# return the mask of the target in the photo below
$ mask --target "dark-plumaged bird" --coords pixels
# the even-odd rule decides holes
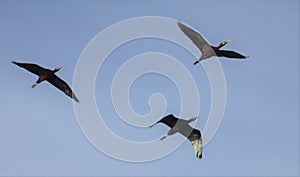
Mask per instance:
[[[189,141],[192,143],[194,150],[196,158],[197,156],[200,160],[202,157],[202,139],[200,131],[191,127],[189,124],[191,122],[197,119],[199,117],[193,117],[188,120],[182,119],[176,117],[172,114],[170,114],[164,117],[153,125],[151,127],[158,123],[163,123],[170,127],[171,128],[168,132],[167,135],[163,136],[160,140],[162,140],[166,138],[166,137],[174,134],[178,132],[184,136],[189,139]]]
[[[180,22],[177,22],[178,25],[181,30],[185,35],[189,37],[189,38],[200,50],[202,54],[200,58],[194,62],[194,65],[198,63],[202,60],[209,58],[213,56],[224,57],[231,58],[244,59],[248,57],[249,56],[245,56],[234,51],[224,50],[220,50],[220,48],[221,48],[227,44],[229,42],[233,42],[229,40],[221,42],[218,46],[212,46],[206,42],[206,40],[198,33],[192,29]]]
[[[21,63],[14,61],[12,61],[12,63],[33,73],[39,76],[38,80],[32,85],[32,89],[33,88],[38,84],[45,80],[52,84],[53,85],[57,88],[62,91],[67,95],[72,98],[77,102],[79,102],[79,100],[75,95],[71,89],[66,82],[61,79],[57,76],[54,74],[58,71],[63,67],[57,67],[53,70],[50,70],[42,67],[36,64],[25,63]]]

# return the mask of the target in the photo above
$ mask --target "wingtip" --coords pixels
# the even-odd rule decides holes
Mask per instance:
[[[197,157],[200,159],[202,159],[202,154],[199,156]]]
[[[78,103],[81,101],[77,98],[77,97],[73,95],[72,98],[72,99]]]

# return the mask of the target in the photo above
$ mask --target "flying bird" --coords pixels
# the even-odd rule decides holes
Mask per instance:
[[[57,88],[62,91],[67,95],[72,98],[77,102],[79,102],[79,100],[75,95],[71,89],[66,82],[61,79],[57,76],[54,74],[58,71],[63,67],[57,67],[53,70],[50,70],[42,67],[36,64],[25,63],[21,63],[14,61],[12,61],[12,63],[33,73],[39,76],[38,80],[32,85],[32,89],[33,88],[43,81],[46,80]]]
[[[218,46],[212,46],[206,42],[206,40],[198,33],[192,29],[180,22],[177,22],[178,25],[181,30],[185,35],[189,37],[189,38],[200,50],[202,54],[199,59],[194,62],[194,65],[198,63],[202,60],[209,58],[213,56],[224,57],[231,58],[244,59],[248,57],[249,56],[245,56],[234,51],[224,50],[220,50],[220,48],[221,48],[227,44],[229,42],[233,42],[229,40],[221,42]]]
[[[190,122],[194,121],[199,117],[193,117],[188,120],[182,119],[176,117],[172,114],[170,114],[164,117],[153,125],[149,127],[151,127],[157,124],[158,123],[163,123],[170,127],[171,128],[166,135],[159,139],[162,140],[168,137],[169,136],[174,134],[178,132],[184,136],[189,139],[189,141],[192,143],[194,150],[196,158],[197,156],[200,160],[202,157],[202,139],[200,131],[191,127],[189,124]]]

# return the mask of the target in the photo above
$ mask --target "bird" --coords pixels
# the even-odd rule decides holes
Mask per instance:
[[[67,95],[72,98],[77,102],[79,102],[79,100],[75,95],[67,83],[58,77],[55,73],[61,69],[63,67],[57,67],[53,70],[47,69],[40,66],[36,64],[28,63],[21,63],[14,61],[11,62],[16,65],[29,71],[30,72],[39,76],[38,80],[30,87],[33,88],[43,81],[47,81],[57,88],[62,91]]]
[[[248,57],[249,56],[245,56],[234,51],[226,50],[219,50],[228,43],[230,42],[234,42],[231,40],[227,40],[222,42],[217,46],[213,46],[207,43],[207,41],[198,33],[189,27],[179,21],[177,23],[182,32],[199,48],[202,54],[199,59],[194,62],[194,65],[205,59],[207,59],[213,56],[224,57],[231,58],[244,59]]]
[[[169,136],[174,134],[178,132],[184,136],[192,143],[196,157],[200,159],[202,158],[202,149],[203,149],[201,133],[199,130],[193,128],[188,124],[191,122],[196,120],[199,116],[195,116],[189,119],[190,120],[181,119],[176,117],[172,114],[170,114],[162,118],[157,122],[154,124],[149,127],[151,127],[157,124],[158,123],[163,123],[170,127],[171,128],[166,135],[160,138],[160,141],[168,137]]]

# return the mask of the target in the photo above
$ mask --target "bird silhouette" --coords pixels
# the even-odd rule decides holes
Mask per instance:
[[[71,89],[66,82],[61,79],[57,76],[54,74],[58,71],[63,67],[56,67],[54,70],[50,70],[42,67],[36,64],[26,63],[21,63],[14,61],[11,62],[16,65],[27,70],[30,72],[35,74],[39,76],[38,80],[32,85],[32,89],[33,88],[43,81],[45,80],[47,81],[57,88],[62,91],[67,95],[72,98],[77,102],[79,102],[79,100],[75,95]]]
[[[202,139],[200,131],[191,127],[189,124],[190,122],[194,121],[199,117],[193,117],[188,120],[182,119],[176,117],[172,114],[169,114],[161,119],[153,125],[149,127],[151,127],[157,124],[158,123],[163,123],[170,127],[171,128],[166,135],[160,138],[161,141],[169,136],[174,134],[178,132],[187,138],[192,143],[196,157],[200,159],[202,158],[202,147],[203,147],[202,143]]]
[[[199,59],[194,62],[194,65],[198,63],[202,60],[209,58],[213,56],[224,57],[231,58],[244,59],[248,57],[249,56],[245,56],[234,51],[226,50],[220,50],[220,48],[221,48],[227,44],[229,42],[233,42],[229,40],[221,42],[218,46],[212,46],[209,44],[207,42],[201,35],[189,27],[180,22],[177,22],[178,25],[181,30],[200,50],[202,54]]]

